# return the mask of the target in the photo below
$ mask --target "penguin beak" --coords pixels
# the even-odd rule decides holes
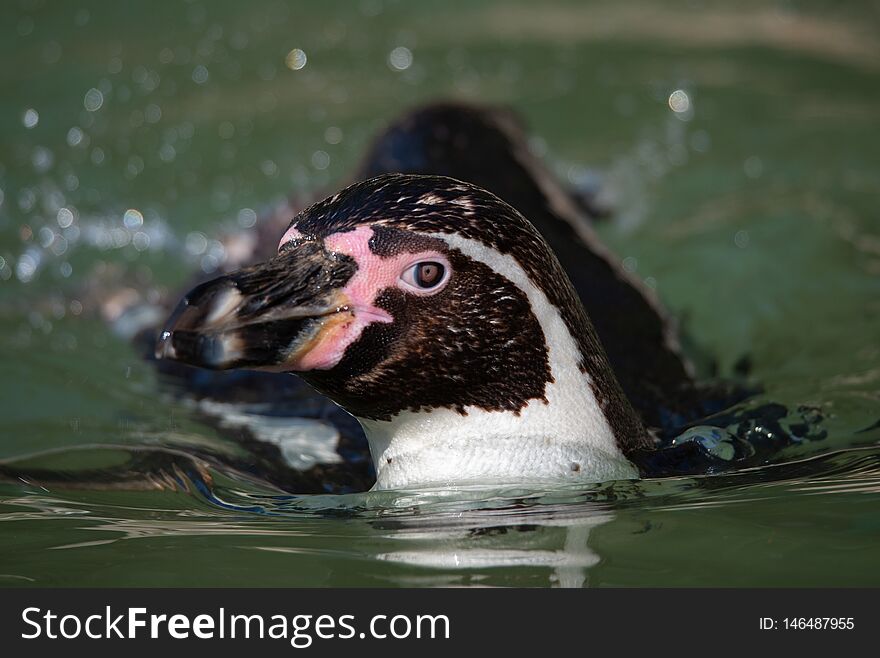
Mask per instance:
[[[356,263],[346,256],[327,252],[319,242],[304,241],[294,246],[286,246],[284,252],[263,263],[242,269],[196,286],[179,303],[162,330],[155,348],[156,359],[170,359],[209,369],[249,368],[276,371],[294,370],[297,359],[307,352],[326,326],[334,324],[341,316],[350,312],[342,288],[356,271]]]

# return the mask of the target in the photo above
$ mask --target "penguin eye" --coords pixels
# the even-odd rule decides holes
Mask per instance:
[[[409,266],[401,275],[401,280],[408,287],[416,292],[423,293],[430,293],[438,291],[448,278],[447,274],[448,269],[443,263],[435,261],[422,261]]]
[[[437,285],[442,279],[445,273],[445,269],[442,264],[434,262],[428,262],[426,263],[420,263],[415,266],[414,278],[416,285],[422,288],[429,289]]]

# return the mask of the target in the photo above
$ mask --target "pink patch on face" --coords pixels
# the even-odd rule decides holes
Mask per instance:
[[[353,231],[337,233],[327,237],[324,242],[328,251],[346,255],[354,259],[359,268],[342,290],[342,295],[348,302],[351,317],[348,321],[334,322],[321,332],[316,344],[305,354],[294,362],[295,370],[331,369],[341,360],[347,348],[359,338],[366,327],[375,322],[390,323],[394,319],[388,312],[375,306],[375,300],[383,290],[394,287],[403,287],[400,280],[401,273],[415,263],[425,260],[439,261],[449,266],[446,257],[440,252],[431,250],[417,253],[404,253],[386,258],[378,256],[370,250],[369,242],[373,234],[372,227],[360,227]]]
[[[303,237],[296,227],[290,227],[285,233],[282,237],[280,241],[278,247],[279,252],[283,245],[292,240],[296,239],[300,239]]]

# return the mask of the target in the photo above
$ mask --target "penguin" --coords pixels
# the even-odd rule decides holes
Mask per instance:
[[[729,382],[698,383],[693,366],[682,352],[677,324],[655,295],[638,277],[623,268],[620,260],[601,242],[594,229],[595,222],[609,214],[591,190],[567,190],[530,149],[530,138],[520,117],[510,109],[445,101],[422,106],[391,123],[372,143],[355,175],[358,181],[388,172],[450,176],[486,189],[516,208],[537,228],[566,271],[587,311],[622,388],[649,426],[668,430],[722,408],[744,394]]]
[[[389,172],[449,176],[481,187],[509,203],[529,219],[550,246],[570,278],[591,319],[622,388],[649,426],[669,433],[686,423],[727,407],[746,396],[741,386],[726,382],[699,382],[688,359],[682,353],[676,320],[663,308],[655,293],[621,265],[621,261],[604,246],[593,229],[594,222],[608,213],[590,192],[566,189],[530,150],[528,136],[519,117],[508,109],[454,102],[435,102],[408,112],[392,123],[374,139],[349,181],[356,182]],[[268,259],[274,254],[278,237],[286,229],[291,217],[308,204],[293,198],[261,220],[254,229],[227,236],[227,270]],[[276,389],[289,387],[292,383],[253,374],[236,377],[198,375],[160,361],[159,369],[187,382],[187,389],[212,398],[235,401],[252,397],[239,383],[244,380],[260,389],[263,400]],[[148,322],[140,341],[150,353],[155,327]],[[156,313],[138,313],[130,314],[153,319]]]
[[[777,422],[759,411],[732,407],[757,391],[734,382],[701,382],[680,349],[677,324],[652,292],[626,270],[595,234],[594,225],[608,214],[591,189],[567,189],[531,151],[523,122],[509,109],[441,101],[408,111],[377,135],[342,191],[315,205],[296,197],[260,216],[255,228],[222,236],[228,257],[211,283],[199,275],[172,315],[153,352],[161,321],[180,297],[143,289],[142,285],[94,284],[88,296],[117,333],[129,337],[158,370],[164,387],[193,407],[200,418],[246,451],[240,456],[205,446],[185,448],[197,462],[293,493],[338,493],[440,482],[563,480],[590,481],[623,477],[694,474],[727,470],[756,452],[727,434],[707,442],[702,434],[682,442],[678,437],[693,424],[771,428],[777,437],[786,435]],[[345,302],[346,289],[379,259],[401,258],[423,243],[437,250],[438,261],[408,275],[417,286],[442,270],[443,290],[430,295],[392,285],[375,300],[374,317]],[[419,344],[406,329],[416,307],[433,304],[441,312],[411,324],[423,333]],[[469,322],[454,323],[445,299],[457,291],[455,306]],[[155,464],[175,463],[181,456],[156,447]],[[295,361],[293,352],[320,355],[339,363]],[[485,290],[491,305],[479,307],[480,281],[499,284]],[[381,354],[394,355],[398,368],[382,361]],[[415,357],[404,359],[404,343]],[[391,172],[412,176],[382,178]],[[124,479],[138,482],[137,471]]]
[[[279,241],[276,257],[199,285],[183,297],[158,338],[155,356],[209,369],[256,369],[296,374],[357,419],[368,441],[376,475],[376,490],[499,482],[596,482],[639,477],[639,471],[629,456],[654,447],[654,438],[621,386],[595,328],[568,275],[542,234],[517,209],[485,189],[457,179],[435,175],[385,174],[349,186],[296,215]]]

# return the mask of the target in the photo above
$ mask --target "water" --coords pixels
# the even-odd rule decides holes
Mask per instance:
[[[0,585],[591,585],[877,585],[880,530],[880,230],[876,216],[880,193],[880,23],[876,6],[822,2],[745,3],[734,12],[723,3],[684,2],[621,7],[616,3],[440,3],[415,6],[369,0],[352,5],[257,3],[7,4],[0,10],[0,337],[3,467],[48,474],[42,478],[0,480]],[[330,190],[353,169],[375,131],[408,106],[445,96],[510,104],[525,117],[557,175],[575,185],[600,185],[616,216],[599,228],[608,245],[678,314],[704,372],[712,359],[723,376],[746,357],[765,392],[752,403],[821,410],[823,438],[787,448],[764,467],[725,475],[626,482],[542,491],[501,488],[439,492],[293,496],[221,464],[246,452],[160,384],[154,371],[92,311],[87,285],[175,290],[196,270],[210,271],[225,254],[214,238],[221,227],[243,226],[288,195]],[[123,483],[107,481],[128,471],[139,474]]]

